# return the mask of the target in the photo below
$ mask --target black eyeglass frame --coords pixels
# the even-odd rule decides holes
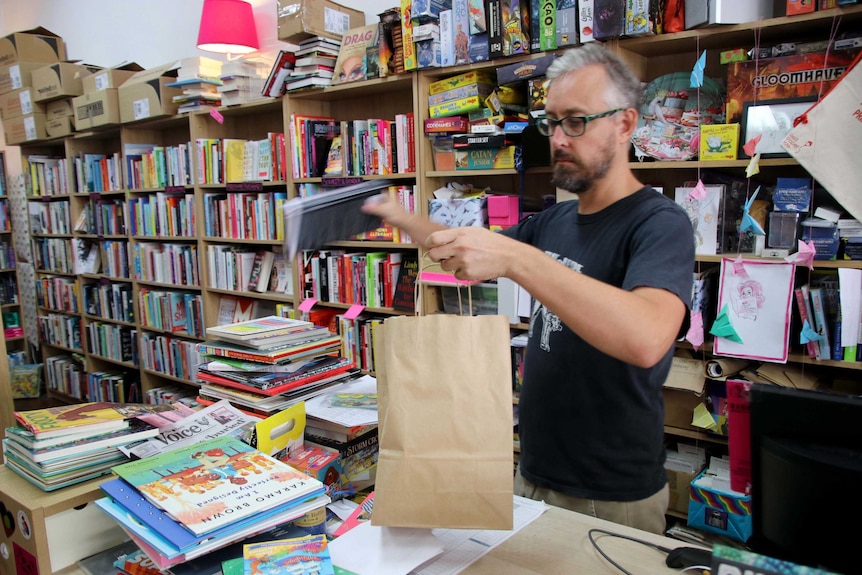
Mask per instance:
[[[582,116],[573,115],[558,119],[547,117],[539,118],[536,122],[536,126],[540,134],[550,138],[558,126],[562,129],[564,134],[569,137],[580,137],[585,133],[588,125],[591,121],[613,115],[627,108],[618,108],[594,114]],[[580,133],[574,134],[567,130],[565,126],[565,122],[572,119],[577,119],[583,122]]]

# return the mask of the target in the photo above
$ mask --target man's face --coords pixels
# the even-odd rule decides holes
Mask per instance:
[[[578,137],[571,137],[565,134],[559,126],[549,138],[553,163],[553,185],[575,194],[581,194],[592,189],[596,183],[607,175],[617,154],[616,133],[616,115],[587,122],[585,133]],[[560,119],[570,116],[585,116],[602,112],[612,108],[604,99],[607,78],[599,65],[592,65],[552,80],[548,95],[545,113],[550,117]]]

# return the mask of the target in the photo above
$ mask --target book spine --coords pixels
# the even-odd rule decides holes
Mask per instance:
[[[814,287],[809,290],[814,318],[815,328],[822,337],[819,341],[820,353],[821,358],[827,358],[831,357],[831,352],[829,328],[826,316],[824,297],[822,288]]]
[[[809,316],[809,302],[805,290],[798,288],[793,291],[796,298],[797,306],[801,322],[800,329],[802,329],[805,322],[808,322],[809,326],[813,330],[812,321],[814,319]],[[809,341],[806,345],[809,357],[819,359],[819,344],[815,341]]]

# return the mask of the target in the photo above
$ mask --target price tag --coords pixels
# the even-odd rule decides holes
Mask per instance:
[[[356,318],[365,308],[365,306],[358,304],[353,304],[348,309],[343,315],[344,318],[352,320]]]
[[[309,312],[313,306],[319,301],[315,298],[308,298],[303,301],[298,307],[299,310],[303,312]]]
[[[209,113],[211,117],[215,119],[219,124],[223,124],[224,122],[224,118],[222,114],[216,109],[215,108],[211,108]]]

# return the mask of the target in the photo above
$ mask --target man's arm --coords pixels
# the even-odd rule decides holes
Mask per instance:
[[[391,225],[399,227],[418,240],[426,248],[431,259],[462,280],[485,280],[500,277],[508,277],[520,285],[555,314],[571,329],[586,341],[608,355],[640,367],[650,367],[659,361],[674,342],[686,313],[686,306],[675,294],[662,289],[641,287],[629,292],[609,285],[570,269],[556,261],[540,250],[522,242],[480,227],[447,228],[417,215],[407,214],[393,199],[381,199],[364,205],[363,211],[378,215]]]

